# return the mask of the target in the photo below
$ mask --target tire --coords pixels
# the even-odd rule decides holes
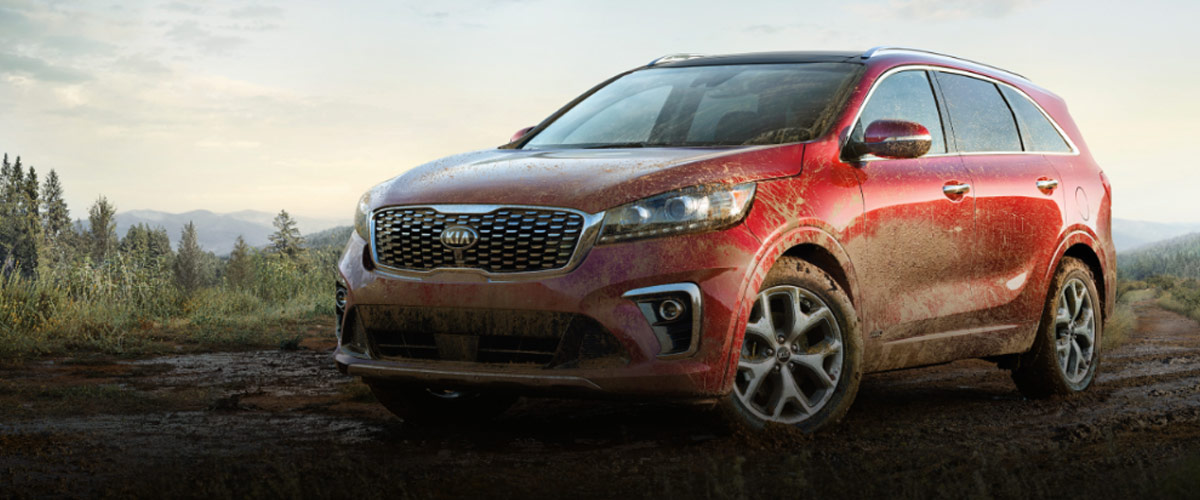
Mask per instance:
[[[735,428],[759,433],[773,426],[792,427],[806,433],[812,433],[837,423],[846,413],[854,401],[862,375],[862,338],[854,309],[847,295],[828,274],[811,264],[800,259],[785,257],[780,259],[768,274],[757,296],[743,336],[742,346],[734,360],[738,365],[732,391],[718,405]],[[800,304],[799,312],[795,312],[794,304]]]
[[[422,426],[433,426],[469,423],[489,420],[501,414],[516,402],[517,397],[512,395],[443,390],[370,379],[363,379],[378,401],[392,413],[407,423]]]
[[[1064,257],[1052,281],[1034,342],[1030,350],[1021,355],[1011,375],[1021,393],[1030,398],[1041,398],[1057,395],[1069,395],[1087,389],[1094,379],[1098,367],[1103,325],[1099,308],[1101,304],[1094,277],[1089,267],[1081,260],[1071,257]]]

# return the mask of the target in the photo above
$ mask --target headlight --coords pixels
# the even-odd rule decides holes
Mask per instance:
[[[370,191],[362,195],[356,207],[354,221],[355,229],[359,236],[365,240],[370,242],[369,229],[369,223],[368,219],[370,214]]]
[[[752,182],[733,186],[697,186],[658,195],[608,210],[605,215],[600,243],[607,243],[718,229],[735,224],[744,217],[755,192],[755,186]]]

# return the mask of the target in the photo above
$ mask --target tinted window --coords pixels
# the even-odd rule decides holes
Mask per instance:
[[[1022,151],[1022,144],[1014,121],[1013,114],[999,92],[996,85],[990,82],[960,75],[938,72],[937,78],[945,99],[958,150],[964,152],[995,152]]]
[[[946,153],[945,139],[938,109],[926,71],[905,71],[888,76],[883,82],[876,86],[863,110],[854,132],[854,139],[861,141],[864,128],[874,121],[884,119],[904,120],[918,123],[926,127],[931,133],[932,143],[929,153]]]
[[[1022,132],[1026,151],[1039,152],[1070,152],[1071,148],[1044,114],[1026,97],[1013,89],[1002,86],[1001,88],[1016,117]]]
[[[626,74],[588,96],[557,118],[522,147],[526,148],[687,146],[773,144],[811,140],[824,132],[861,71],[862,65],[839,63],[792,63],[649,68]]]

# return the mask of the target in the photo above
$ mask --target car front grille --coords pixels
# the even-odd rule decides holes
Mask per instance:
[[[512,273],[555,270],[567,267],[577,249],[585,231],[585,216],[571,210],[543,208],[502,207],[483,213],[454,213],[453,209],[440,210],[436,207],[396,207],[377,210],[374,215],[373,239],[376,260],[381,266],[408,271],[429,271],[442,268],[477,269],[493,273]],[[472,230],[478,238],[474,243],[457,249],[443,243],[442,234],[447,228],[465,228]]]
[[[629,362],[624,348],[602,325],[587,316],[556,312],[372,305],[360,305],[355,308],[355,320],[361,322],[372,357],[387,360],[428,360],[527,365],[548,368],[565,368],[594,367],[614,363],[619,365]]]

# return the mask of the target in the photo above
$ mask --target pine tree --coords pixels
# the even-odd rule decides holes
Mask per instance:
[[[150,257],[162,263],[168,263],[174,254],[166,228],[158,227],[148,232],[147,238],[147,244]]]
[[[38,219],[38,195],[36,171],[31,167],[27,176],[22,167],[21,159],[18,155],[11,166],[5,161],[0,171],[3,175],[3,187],[0,191],[0,272],[6,274],[18,268],[23,275],[30,276],[34,275],[38,261],[38,251],[42,238],[40,221]]]
[[[251,281],[253,273],[253,265],[250,246],[244,241],[243,237],[239,235],[236,240],[235,245],[230,255],[226,270],[226,278],[231,285],[238,288],[245,288]]]
[[[270,252],[289,258],[294,258],[298,257],[304,253],[304,240],[300,232],[296,227],[296,223],[285,210],[281,210],[272,223],[277,231],[269,236],[271,243]]]
[[[135,224],[128,229],[126,235],[121,240],[118,248],[122,254],[132,258],[137,262],[144,264],[149,258],[149,228],[144,224]]]
[[[30,215],[35,222],[40,226],[40,203],[38,178],[34,167],[30,166],[25,179],[21,188],[22,193],[24,197],[22,201],[26,204],[25,211],[26,215]]]
[[[9,162],[7,152],[3,158],[2,166],[0,166],[0,201],[3,201],[8,209],[11,210],[10,204],[15,201],[14,178],[22,177],[24,173],[19,173],[15,170],[20,166],[20,160],[18,156],[15,167]]]
[[[14,225],[12,221],[12,216],[15,211],[13,205],[14,200],[10,192],[10,179],[12,175],[12,166],[9,161],[7,153],[5,153],[0,168],[0,277],[8,274],[13,262],[12,253],[17,239]]]
[[[102,194],[89,210],[89,233],[88,244],[93,261],[97,263],[101,262],[117,248],[117,242],[115,217],[116,209]]]
[[[58,238],[70,228],[71,221],[68,208],[63,198],[63,189],[56,171],[51,169],[47,175],[42,190],[42,211],[41,209],[43,232],[49,242],[59,243]]]
[[[174,271],[177,285],[185,292],[190,294],[202,286],[205,282],[204,271],[204,253],[199,245],[197,233],[194,224],[190,222],[183,228],[177,256],[174,263]]]
[[[4,197],[9,200],[12,210],[19,210],[21,204],[19,198],[24,188],[25,177],[22,164],[21,157],[17,156],[11,167],[4,189]]]
[[[0,164],[0,186],[5,185],[10,175],[11,166],[9,162],[8,155],[6,152],[3,156],[2,164]]]

